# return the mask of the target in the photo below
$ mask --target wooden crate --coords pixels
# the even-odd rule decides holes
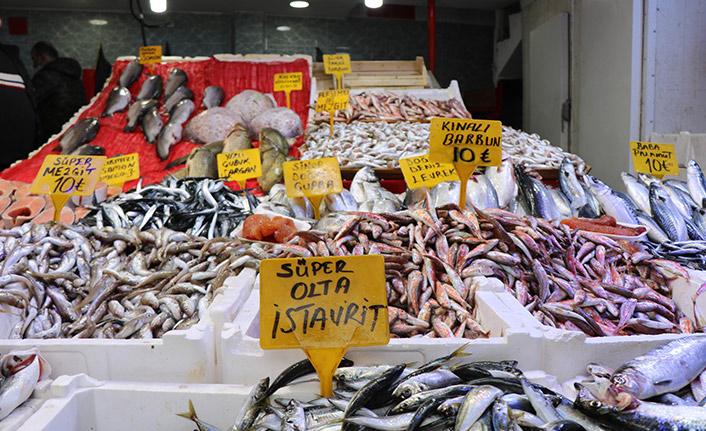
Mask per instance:
[[[426,88],[430,87],[428,74],[425,66],[423,57],[417,57],[415,61],[351,61],[352,73],[343,76],[343,88],[386,88],[395,89]],[[313,67],[313,75],[317,83],[317,91],[323,91],[335,88],[335,77],[325,74],[324,64],[316,62]]]

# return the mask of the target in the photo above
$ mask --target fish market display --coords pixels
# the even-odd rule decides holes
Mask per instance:
[[[356,120],[411,121],[428,121],[433,117],[456,118],[471,118],[471,116],[460,101],[454,98],[445,100],[423,99],[408,95],[399,95],[385,91],[372,93],[366,92],[358,94],[351,94],[348,109],[334,111],[334,121],[350,122]],[[316,122],[329,122],[329,112],[317,112],[312,119]]]
[[[374,168],[399,168],[398,160],[412,155],[427,152],[429,143],[429,125],[424,123],[399,122],[393,123],[382,121],[370,122],[354,121],[350,123],[334,122],[334,135],[331,138],[329,125],[323,123],[311,126],[307,131],[307,137],[303,147],[307,148],[302,152],[302,159],[337,157],[342,168],[359,168],[367,166]]]
[[[213,107],[203,111],[191,119],[185,126],[185,138],[194,142],[206,144],[217,141],[222,141],[237,123],[244,124],[240,116],[232,111],[222,107]]]
[[[27,350],[14,350],[7,353],[0,358],[0,368],[3,378],[0,384],[0,420],[4,419],[29,398],[38,382],[47,379],[51,373],[51,366],[41,355],[37,347]]]
[[[256,117],[263,112],[276,107],[274,100],[269,95],[261,93],[255,90],[248,89],[241,92],[234,96],[226,103],[225,108],[237,114],[245,123],[247,126]]]
[[[583,160],[579,157],[573,154],[562,151],[559,147],[553,146],[546,140],[541,138],[536,134],[529,134],[520,130],[516,130],[511,127],[503,125],[502,140],[502,146],[503,154],[509,156],[515,164],[525,163],[528,167],[535,169],[546,168],[559,168],[564,158],[568,157],[579,175],[586,173],[586,166]]]
[[[568,398],[543,386],[530,382],[513,360],[473,362],[464,357],[466,353],[455,351],[449,355],[438,358],[414,368],[407,364],[383,364],[372,366],[356,366],[345,359],[335,371],[334,376],[337,385],[332,398],[281,398],[278,391],[313,373],[314,369],[308,360],[293,364],[272,381],[267,376],[254,386],[244,403],[235,410],[231,430],[257,429],[309,431],[320,430],[334,431],[360,429],[386,431],[439,431],[453,429],[457,431],[519,430],[586,431],[608,431],[621,429],[604,425],[580,412]],[[194,422],[199,430],[218,430],[196,414],[196,406],[189,400],[188,412],[176,414]]]
[[[151,185],[135,189],[102,203],[80,222],[90,226],[122,228],[136,227],[140,230],[164,227],[196,236],[212,238],[229,236],[238,224],[246,218],[257,205],[256,199],[247,193],[231,191],[222,180],[205,178],[188,178],[178,180],[167,178],[164,185]]]
[[[215,292],[227,277],[240,271],[243,265],[256,266],[264,252],[258,245],[248,246],[227,238],[206,239],[163,228],[146,230],[102,228],[58,223],[54,225],[26,224],[3,232],[0,236],[6,256],[2,266],[2,278],[16,285],[15,289],[3,289],[2,302],[13,307],[13,324],[9,338],[147,338],[158,337],[172,329],[185,329],[198,322],[205,312]]]
[[[611,429],[628,430],[706,430],[706,410],[702,406],[706,396],[703,375],[706,365],[706,337],[689,337],[675,340],[625,363],[614,371],[602,364],[588,364],[589,379],[576,384],[578,391],[574,406],[588,416],[600,421]]]
[[[296,138],[302,135],[304,130],[301,119],[297,113],[290,109],[285,107],[274,107],[274,108],[264,111],[259,114],[252,119],[249,124],[252,135],[256,136],[265,128],[272,128],[278,130],[286,138]]]
[[[116,86],[111,91],[110,95],[109,95],[106,107],[102,113],[101,117],[111,116],[117,112],[121,112],[128,108],[130,101],[130,92],[126,87]]]
[[[350,188],[350,193],[358,205],[358,211],[377,213],[388,212],[394,212],[401,209],[402,203],[395,194],[382,187],[372,168],[366,167],[357,172],[352,181]],[[344,208],[330,208],[335,211],[354,210],[348,206]]]
[[[64,134],[59,141],[59,148],[61,148],[61,154],[70,154],[80,146],[92,141],[96,136],[100,128],[99,119],[94,117],[88,117],[80,120],[68,130]]]

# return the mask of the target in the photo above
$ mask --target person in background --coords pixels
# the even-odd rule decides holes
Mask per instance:
[[[20,50],[17,46],[0,43],[0,102],[0,153],[0,170],[4,170],[17,160],[26,158],[29,153],[36,148],[40,142],[38,134],[37,116],[34,101],[32,83],[19,55]]]
[[[53,135],[59,132],[64,124],[87,102],[85,91],[82,81],[82,69],[79,63],[71,58],[59,57],[57,51],[49,42],[41,41],[35,44],[31,50],[33,65],[38,70],[32,79],[35,89],[36,100],[39,110],[41,133],[41,142],[45,142]]]

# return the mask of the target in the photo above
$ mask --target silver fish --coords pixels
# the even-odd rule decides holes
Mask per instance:
[[[639,181],[632,175],[626,172],[621,172],[621,178],[626,188],[628,194],[641,211],[651,216],[651,208],[649,202],[649,193],[647,188],[643,183]]]
[[[600,204],[594,195],[586,184],[581,183],[585,193],[587,200],[587,204],[579,210],[579,217],[594,218],[599,217],[602,211]]]
[[[570,206],[576,211],[586,205],[587,202],[584,190],[577,178],[574,166],[568,157],[565,157],[562,161],[559,170],[559,184],[562,192],[570,202]]]
[[[192,421],[196,424],[198,431],[221,431],[214,426],[200,420],[197,415],[194,408],[193,404],[191,400],[189,400],[189,411],[182,413],[177,413],[177,415],[183,417]]]
[[[522,166],[515,166],[515,171],[523,198],[526,202],[531,212],[536,217],[540,217],[549,220],[554,220],[560,218],[560,213],[551,195],[544,184],[539,180],[526,174]]]
[[[649,229],[647,233],[648,238],[652,241],[660,244],[669,241],[669,237],[667,235],[652,217],[642,212],[637,212],[636,216],[641,224]]]
[[[5,375],[9,375],[2,384],[0,388],[0,420],[9,415],[12,411],[29,398],[37,383],[50,374],[51,368],[44,358],[39,355],[38,349],[34,348],[27,351],[17,351],[9,352],[3,359],[3,370]],[[7,359],[17,359],[16,363],[11,367],[7,365]]]
[[[460,181],[449,181],[437,184],[430,192],[431,202],[431,206],[436,207],[451,203],[459,204],[460,190]]]
[[[106,106],[100,117],[109,117],[113,114],[117,112],[121,112],[128,108],[130,101],[131,96],[129,90],[125,87],[119,86],[115,86],[111,92],[108,98]]]
[[[497,194],[492,184],[485,175],[474,175],[469,178],[467,184],[466,197],[468,202],[480,209],[495,208],[499,208],[498,198]]]
[[[222,88],[218,86],[208,86],[204,91],[202,106],[207,109],[212,107],[216,107],[220,106],[223,101],[224,97],[224,92]]]
[[[667,193],[675,209],[677,209],[681,215],[685,218],[691,218],[692,210],[691,206],[688,200],[684,198],[680,192],[675,188],[667,184],[663,184],[663,188]]]
[[[485,175],[493,186],[496,192],[498,200],[498,204],[500,208],[507,208],[512,200],[518,194],[518,186],[515,177],[512,162],[509,158],[503,160],[500,166],[495,167],[495,166],[486,167]]]
[[[135,101],[130,107],[128,111],[127,120],[127,124],[123,130],[124,133],[132,132],[136,128],[138,123],[142,120],[142,118],[150,109],[154,107],[158,104],[157,100],[151,99],[143,100]]]
[[[164,90],[164,96],[165,100],[169,98],[174,92],[178,88],[185,85],[188,81],[188,76],[182,69],[178,68],[173,68],[169,73],[167,77],[167,81]]]
[[[692,216],[692,220],[695,225],[702,231],[706,233],[706,209],[699,208],[693,210]]]
[[[163,85],[163,81],[161,75],[150,75],[143,83],[138,95],[135,100],[159,99],[162,92]]]
[[[469,429],[471,425],[475,423],[492,403],[503,394],[503,391],[495,387],[487,385],[483,385],[471,389],[466,395],[460,407],[456,419],[454,431],[464,431]]]
[[[560,213],[561,218],[571,218],[574,214],[569,198],[559,189],[552,187],[546,187],[552,196],[557,207]]]
[[[193,100],[194,96],[193,91],[186,87],[182,86],[176,89],[173,94],[166,98],[164,104],[163,108],[163,112],[167,113],[171,111],[180,101],[184,99],[188,99]]]
[[[154,144],[158,136],[162,129],[164,124],[162,119],[156,107],[151,107],[147,112],[142,119],[141,124],[143,133],[146,141],[150,144]]]
[[[615,193],[612,189],[601,181],[589,175],[585,175],[584,178],[589,188],[596,198],[607,215],[613,216],[618,223],[638,224],[637,218],[631,208],[619,197]]]
[[[129,88],[131,84],[138,80],[141,74],[143,69],[143,65],[139,63],[139,59],[135,59],[130,62],[122,72],[119,79],[119,83],[121,87]]]
[[[628,392],[639,399],[644,399],[661,394],[675,391],[684,387],[701,374],[706,368],[706,337],[695,336],[675,340],[627,362],[619,367],[611,377],[611,382],[618,387]]]
[[[61,154],[71,154],[75,149],[84,144],[92,141],[96,136],[100,128],[99,118],[94,117],[87,117],[80,120],[61,137],[59,141],[59,146],[61,149]]]
[[[702,207],[706,206],[706,202],[704,201],[706,198],[706,179],[698,163],[693,159],[689,161],[687,168],[687,182],[690,193],[695,202]]]
[[[643,183],[647,188],[653,183],[657,183],[661,184],[663,182],[657,178],[651,175],[644,173],[640,172],[639,174],[638,172],[638,177],[639,181]]]
[[[161,160],[165,160],[169,157],[169,153],[172,146],[175,145],[181,141],[182,133],[182,125],[177,123],[167,123],[167,124],[159,135],[157,143],[157,153]]]
[[[356,201],[352,195],[349,191],[344,189],[341,193],[329,194],[324,197],[324,201],[326,206],[329,210],[333,212],[344,211],[355,211],[358,209],[358,205]]]
[[[169,123],[178,123],[183,125],[189,118],[195,110],[195,106],[192,100],[188,99],[182,99],[170,112]]]
[[[657,223],[664,231],[671,240],[676,241],[683,241],[687,239],[688,235],[685,223],[682,217],[669,201],[669,197],[664,190],[662,185],[654,182],[650,185],[649,192],[649,196],[653,217]]]

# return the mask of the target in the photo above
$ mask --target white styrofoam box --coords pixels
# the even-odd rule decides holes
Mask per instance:
[[[702,271],[687,269],[689,276],[689,281],[681,277],[670,283],[672,291],[672,298],[685,315],[693,322],[702,327],[706,326],[706,293],[703,293],[696,297],[698,290],[706,281],[706,271]]]
[[[30,397],[7,416],[0,421],[0,431],[14,431],[20,428],[34,413],[38,411],[46,400],[51,398],[50,387],[52,380],[46,379],[37,383]]]
[[[211,383],[216,381],[216,351],[215,340],[216,328],[220,332],[224,316],[229,307],[238,306],[242,299],[238,300],[237,291],[232,286],[241,284],[242,280],[254,278],[254,270],[244,269],[238,277],[230,277],[224,281],[224,286],[218,290],[206,314],[198,323],[187,329],[169,331],[160,339],[22,339],[8,339],[8,335],[19,317],[19,313],[0,313],[0,353],[4,354],[12,350],[37,347],[51,365],[55,376],[85,373],[97,379],[157,382]]]
[[[590,363],[602,363],[610,367],[615,368],[628,361],[655,348],[686,335],[682,334],[672,334],[590,337],[582,332],[559,329],[540,324],[513,296],[508,294],[502,297],[508,307],[513,307],[516,312],[534,320],[540,325],[540,329],[544,336],[543,341],[541,364],[538,368],[557,378],[561,382],[569,381],[577,376],[586,374],[586,366]],[[677,280],[671,283],[673,290],[675,283],[689,283]],[[693,336],[706,336],[702,334],[697,334]]]
[[[471,353],[470,360],[518,360],[522,369],[540,369],[541,357],[542,335],[539,322],[532,318],[526,320],[517,310],[507,306],[502,297],[507,294],[498,280],[481,278],[476,296],[479,323],[489,332],[489,338],[471,340],[465,339],[393,338],[388,345],[350,348],[345,355],[357,365],[412,362],[421,364],[450,353],[466,344],[465,352]],[[259,280],[232,323],[226,323],[217,342],[221,344],[217,349],[218,354],[217,361],[222,383],[235,384],[253,384],[265,375],[274,378],[285,368],[306,357],[302,350],[296,349],[264,351],[259,346]]]

